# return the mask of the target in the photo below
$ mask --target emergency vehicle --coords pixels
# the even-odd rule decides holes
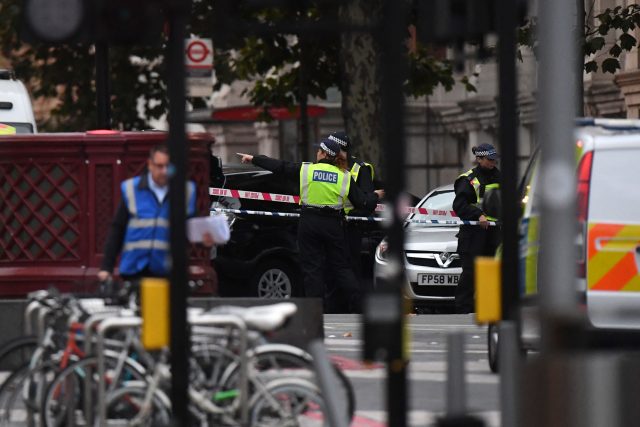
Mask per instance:
[[[0,135],[23,134],[31,134],[37,132],[31,100],[28,92],[23,83],[15,78],[14,74],[10,70],[0,69]]]
[[[640,120],[614,119],[591,119],[579,119],[574,133],[576,148],[577,170],[577,212],[578,230],[576,241],[578,255],[577,276],[578,291],[591,325],[596,328],[640,329],[640,190],[637,186],[637,171],[640,164]],[[523,214],[520,224],[520,292],[525,302],[521,311],[522,329],[521,344],[524,349],[536,349],[539,336],[537,321],[525,301],[537,294],[537,270],[538,264],[540,196],[538,173],[540,156],[535,153],[524,175],[522,196]],[[497,328],[493,324],[489,329],[489,360],[492,370],[497,370]]]

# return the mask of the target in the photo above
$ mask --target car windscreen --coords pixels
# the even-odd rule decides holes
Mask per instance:
[[[452,206],[455,196],[455,192],[452,190],[445,190],[443,191],[435,191],[427,198],[422,201],[417,207],[430,210],[446,211],[447,213],[453,209]],[[413,214],[408,217],[412,219],[435,219],[439,218],[431,215],[419,214]],[[407,227],[414,227],[419,226],[419,224],[411,223]]]

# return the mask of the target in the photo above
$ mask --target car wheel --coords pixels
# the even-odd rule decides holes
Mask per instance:
[[[252,278],[252,283],[254,287],[256,296],[260,298],[279,299],[295,297],[300,295],[300,288],[301,284],[299,270],[288,262],[272,259],[261,262],[255,272]]]
[[[487,336],[488,358],[490,370],[494,373],[498,373],[498,345],[499,339],[498,324],[490,324],[487,331]]]

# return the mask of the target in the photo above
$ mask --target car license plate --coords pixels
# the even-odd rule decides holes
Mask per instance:
[[[432,285],[453,286],[458,285],[459,275],[451,274],[438,274],[422,273],[418,275],[418,285]]]

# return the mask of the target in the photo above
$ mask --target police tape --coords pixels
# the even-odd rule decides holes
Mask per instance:
[[[299,196],[243,190],[228,189],[211,187],[208,193],[213,196],[231,197],[234,198],[256,200],[285,203],[299,203]],[[406,207],[401,210],[402,213],[438,216],[457,217],[454,211],[450,210],[440,210],[412,207]],[[375,211],[380,212],[386,210],[386,205],[382,204],[377,204]]]
[[[211,208],[210,211],[220,213],[231,213],[239,215],[246,215],[267,216],[285,218],[299,218],[301,213],[283,212],[277,212],[259,211],[240,209],[218,208]],[[406,219],[402,222],[429,225],[480,225],[480,221],[452,220],[437,220],[415,219]],[[390,218],[370,217],[347,216],[344,218],[348,221],[379,222],[390,222]],[[497,222],[489,221],[488,226],[496,226],[501,225]]]

